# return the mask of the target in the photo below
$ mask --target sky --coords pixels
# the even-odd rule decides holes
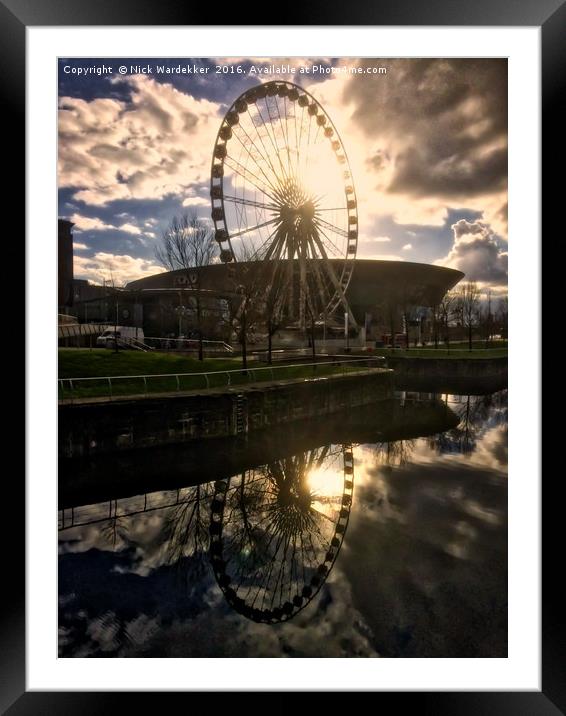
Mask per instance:
[[[97,283],[112,279],[116,286],[163,270],[154,255],[161,236],[173,217],[189,210],[210,221],[209,181],[212,150],[223,116],[239,94],[263,81],[288,80],[301,85],[322,104],[339,132],[349,158],[358,201],[359,238],[357,257],[432,263],[459,269],[483,288],[504,295],[507,282],[507,62],[503,59],[396,59],[278,58],[70,59],[59,60],[59,216],[74,221],[74,276]],[[273,68],[295,68],[295,73],[267,74]],[[218,64],[242,70],[224,73],[214,71]],[[175,73],[176,68],[197,69],[201,72]],[[386,73],[373,74],[376,67],[385,67]],[[157,73],[158,66],[173,71]]]

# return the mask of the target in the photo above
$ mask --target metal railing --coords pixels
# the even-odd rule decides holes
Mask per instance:
[[[225,388],[250,384],[256,382],[296,379],[311,380],[333,375],[343,375],[352,371],[356,366],[368,368],[385,368],[385,361],[381,356],[327,360],[323,362],[263,366],[194,373],[185,373],[67,378],[58,378],[59,399],[64,402],[71,402],[76,398],[96,397],[110,400],[135,395],[148,395],[152,393],[170,393],[213,388]]]
[[[188,339],[157,337],[145,337],[144,342],[153,348],[163,350],[198,350],[199,343],[199,339]],[[204,351],[217,351],[229,353],[233,353],[233,347],[224,341],[203,339],[203,345]]]

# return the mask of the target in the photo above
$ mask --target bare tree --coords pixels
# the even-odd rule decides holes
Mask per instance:
[[[275,272],[272,276],[270,280],[265,281],[264,292],[264,296],[263,313],[267,335],[268,343],[268,364],[272,365],[272,345],[273,337],[283,322],[283,304],[285,283],[282,276],[281,272]]]
[[[262,264],[251,259],[252,254],[242,247],[239,253],[237,262],[225,264],[229,275],[229,281],[233,289],[232,295],[228,301],[230,322],[241,348],[242,356],[242,368],[247,369],[248,342],[251,333],[260,320],[262,313],[261,306],[265,304],[265,282],[261,272]]]
[[[202,268],[211,264],[217,253],[217,246],[214,240],[214,235],[209,225],[197,217],[196,213],[193,212],[174,217],[166,230],[162,234],[161,243],[155,250],[156,259],[169,271],[186,270],[187,285],[191,287],[195,301],[198,341],[198,359],[203,361],[202,302]],[[179,308],[181,310],[181,298]]]
[[[503,337],[507,338],[508,322],[508,297],[507,295],[500,298],[496,312],[495,320],[497,321],[498,327],[498,331],[501,335]]]
[[[491,289],[487,289],[486,294],[486,300],[484,305],[478,307],[478,321],[484,340],[484,347],[487,349],[489,345],[493,331],[494,323],[494,318],[492,310],[492,298]]]
[[[432,320],[432,337],[434,344],[434,348],[438,350],[439,340],[439,328],[441,324],[442,319],[441,304],[436,302],[430,309],[430,316]]]
[[[380,305],[383,324],[387,326],[391,336],[390,346],[392,353],[395,349],[396,340],[395,342],[399,307],[399,301],[394,291],[391,287],[385,292],[385,296]]]
[[[447,292],[442,299],[438,307],[440,323],[442,327],[443,337],[444,343],[449,351],[450,346],[450,337],[449,326],[455,315],[457,307],[457,295],[453,292]]]
[[[473,328],[477,321],[477,314],[480,294],[480,290],[475,282],[469,281],[462,285],[458,298],[458,307],[463,327],[467,329],[468,337],[468,347],[471,352],[473,345],[472,339]]]

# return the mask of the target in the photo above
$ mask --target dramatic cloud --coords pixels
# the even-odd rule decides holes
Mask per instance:
[[[100,231],[115,230],[116,226],[106,223],[98,218],[84,217],[78,214],[74,214],[70,217],[70,221],[74,223],[73,232],[94,231]]]
[[[352,74],[331,79],[317,86],[315,92],[326,99],[333,117],[337,113],[341,126],[346,127],[348,152],[355,165],[356,183],[371,184],[373,200],[367,208],[370,212],[391,213],[399,223],[443,224],[448,206],[462,206],[483,211],[499,233],[505,231],[504,209],[506,201],[507,161],[507,65],[505,60],[493,59],[407,59],[379,60],[360,60],[363,67],[387,65],[387,75]],[[362,192],[362,201],[370,194],[368,188]]]
[[[147,276],[153,275],[165,271],[162,267],[152,261],[137,258],[127,255],[118,255],[102,252],[98,252],[89,258],[78,256],[74,256],[74,273],[76,278],[89,280],[99,284],[105,281],[113,281],[115,285],[119,287],[130,281]]]
[[[404,256],[412,260],[457,266],[474,275],[487,273],[479,268],[495,256],[489,275],[499,282],[503,280],[506,258],[502,244],[507,238],[507,62],[501,59],[277,59],[277,65],[385,66],[388,74],[341,74],[293,77],[322,103],[339,132],[349,157],[356,188],[359,225],[358,257],[399,260]],[[199,79],[168,75],[166,80],[144,76],[92,79],[84,93],[71,89],[60,98],[59,135],[61,205],[68,208],[79,232],[99,232],[88,242],[94,252],[150,258],[154,239],[163,231],[175,213],[194,209],[202,219],[210,216],[209,183],[211,152],[222,116],[235,97],[252,83],[274,79],[272,75],[236,78],[210,75]],[[475,250],[451,239],[450,227],[457,217],[473,223],[478,216],[489,227],[490,239],[477,235]],[[236,63],[263,65],[274,61],[269,58],[231,58]]]
[[[129,234],[136,235],[144,234],[149,235],[154,235],[150,232],[144,231],[138,227],[131,223],[124,223],[117,225],[109,224],[98,218],[85,217],[75,213],[70,218],[74,225],[73,232],[98,231],[121,231]]]
[[[62,97],[59,104],[59,186],[76,189],[74,198],[92,205],[104,205],[114,200],[135,198],[140,199],[160,198],[168,194],[182,194],[189,185],[204,181],[209,169],[211,148],[218,125],[218,104],[198,99],[177,90],[170,84],[161,84],[143,76],[135,76],[119,82],[126,82],[131,90],[131,101],[97,98],[90,101],[78,98]]]
[[[454,244],[448,255],[435,263],[463,271],[466,275],[466,279],[495,286],[505,285],[507,281],[507,268],[508,254],[499,245],[490,226],[482,221],[470,222],[462,219],[452,225],[454,237]]]

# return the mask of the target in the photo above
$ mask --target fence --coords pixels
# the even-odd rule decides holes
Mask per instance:
[[[196,339],[166,338],[164,337],[145,337],[144,342],[150,347],[161,350],[186,351],[194,351],[198,350],[200,340]],[[233,353],[233,347],[224,341],[203,339],[202,344],[205,352],[214,352]]]
[[[343,375],[361,368],[385,368],[385,361],[382,357],[337,359],[323,362],[294,364],[278,366],[265,366],[228,370],[191,373],[67,378],[58,378],[59,400],[72,403],[73,399],[92,397],[111,399],[120,396],[159,393],[172,393],[184,391],[214,388],[228,388],[235,385],[249,384],[269,380],[310,379],[333,375]]]

